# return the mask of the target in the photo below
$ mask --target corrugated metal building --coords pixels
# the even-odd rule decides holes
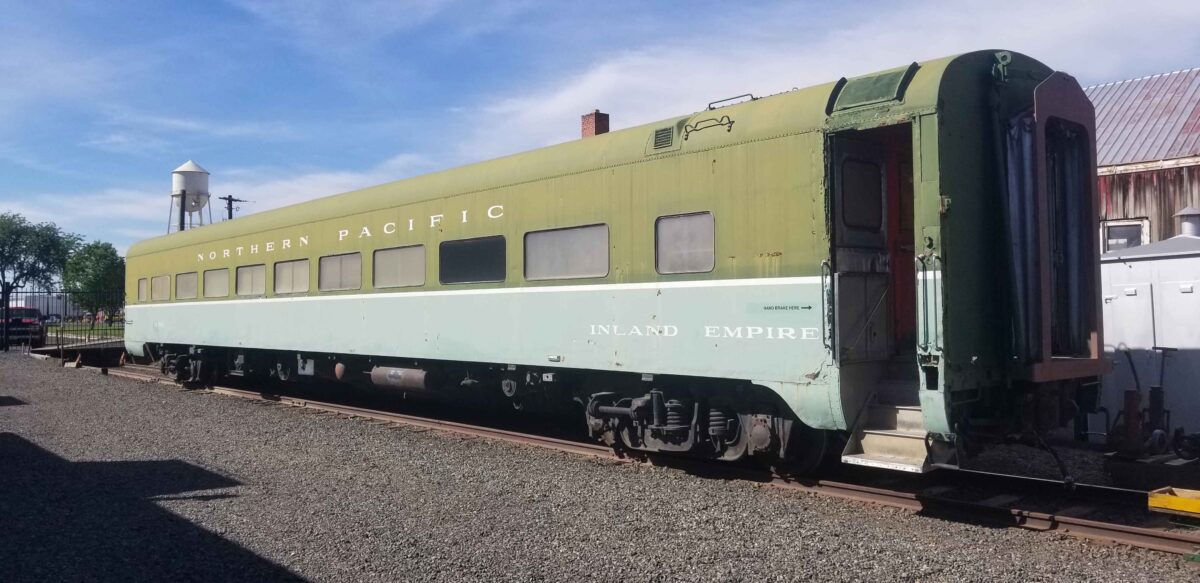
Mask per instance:
[[[1084,90],[1095,105],[1097,118],[1097,149],[1102,228],[1102,251],[1106,252],[1168,239],[1178,233],[1179,223],[1173,214],[1187,206],[1200,206],[1200,67],[1176,72],[1088,87]]]

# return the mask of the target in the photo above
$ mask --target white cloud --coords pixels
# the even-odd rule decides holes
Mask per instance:
[[[123,110],[108,113],[108,117],[97,125],[101,129],[83,141],[82,145],[114,153],[135,154],[164,151],[183,140],[195,137],[226,139],[279,140],[296,138],[301,134],[293,125],[282,122],[272,121],[205,120],[178,116],[168,116]]]
[[[82,176],[83,174],[58,163],[45,160],[25,152],[11,144],[0,142],[0,161],[6,162],[39,172],[68,176]]]
[[[247,121],[205,120],[175,116],[168,116],[124,111],[113,115],[106,123],[111,125],[135,128],[157,133],[182,133],[197,134],[215,137],[247,137],[273,139],[296,136],[296,129],[289,124],[276,121]]]
[[[251,156],[238,168],[210,167],[214,195],[232,194],[255,202],[242,204],[242,215],[402,178],[456,161],[474,161],[578,138],[578,116],[597,107],[613,115],[614,128],[627,127],[702,109],[708,101],[748,92],[762,95],[897,66],[903,63],[984,48],[1007,48],[1024,52],[1091,83],[1147,74],[1200,63],[1200,2],[1178,0],[1153,4],[1070,0],[1048,4],[1027,0],[998,3],[921,1],[915,4],[813,9],[813,5],[785,5],[747,10],[732,8],[682,27],[655,20],[645,36],[629,35],[629,24],[610,14],[608,24],[624,48],[606,50],[569,72],[530,79],[514,64],[510,88],[487,95],[455,95],[440,123],[448,126],[452,117],[470,128],[443,159],[403,154],[360,170],[260,167]],[[405,32],[454,20],[447,36],[488,29],[491,8],[474,8],[476,27],[448,15],[454,0],[430,0],[400,4],[384,0],[349,4],[311,0],[253,2],[238,0],[237,4],[313,55],[328,51],[349,68],[362,54]],[[155,62],[133,54],[126,65],[113,53],[89,52],[23,35],[9,35],[0,56],[0,122],[40,103],[87,103],[132,84],[126,74]],[[0,203],[35,220],[53,220],[67,229],[125,246],[130,240],[166,231],[169,185],[165,180],[90,193],[53,193]],[[250,140],[307,139],[296,127],[276,121],[203,119],[109,108],[91,136],[76,139],[91,147],[124,154],[165,150],[184,136]],[[543,36],[563,36],[538,50],[574,51],[570,27],[545,31],[548,18],[528,24]],[[0,160],[50,172],[46,163],[0,143]],[[399,57],[366,56],[395,69]],[[445,143],[453,128],[444,127],[436,143]],[[625,43],[630,38],[653,38],[640,45]],[[506,7],[512,15],[525,8]]]
[[[223,176],[223,170],[211,168],[210,186],[214,193],[221,195],[230,194],[250,202],[241,204],[242,211],[239,215],[260,212],[321,197],[359,189],[408,177],[433,168],[433,164],[424,156],[412,154],[399,154],[368,169],[359,171],[264,169],[257,168],[243,169],[231,169]]]
[[[125,154],[139,154],[165,150],[169,145],[168,141],[153,135],[132,131],[122,130],[107,132],[99,135],[95,135],[83,141],[82,145],[112,153]]]
[[[88,56],[77,53],[67,48],[42,39],[6,36],[0,54],[0,115],[0,119],[14,117],[23,107],[48,101],[57,101],[73,99],[102,92],[111,86],[119,67],[103,56]]]
[[[233,4],[280,30],[303,48],[317,52],[349,52],[376,43],[389,36],[424,24],[445,8],[453,0],[409,0],[403,3],[392,0],[360,0],[348,3],[335,0],[233,0]]]
[[[0,7],[0,40],[0,132],[7,125],[26,121],[27,111],[67,104],[88,104],[121,92],[138,81],[162,59],[160,54],[123,48],[97,47],[78,34],[59,34],[55,28],[59,23],[54,16],[45,14],[31,4]]]
[[[68,231],[82,234],[87,240],[98,239],[110,241],[123,252],[134,241],[166,233],[170,208],[169,183],[164,180],[162,184],[144,185],[133,188],[111,188],[92,193],[41,193],[23,200],[5,200],[0,205],[4,211],[16,212],[35,222],[49,221]],[[423,155],[400,154],[360,171],[341,170],[262,168],[225,169],[210,167],[210,185],[213,197],[231,194],[251,202],[240,203],[238,217],[400,179],[434,168]],[[214,198],[210,201],[214,222],[222,219],[222,202]]]
[[[578,116],[597,107],[611,114],[614,130],[703,109],[709,101],[747,92],[763,95],[898,66],[905,63],[991,47],[1021,51],[1089,82],[1157,72],[1199,58],[1200,36],[1194,23],[1200,22],[1200,2],[1177,0],[1148,7],[1140,3],[1069,0],[1048,4],[1033,0],[1003,3],[925,1],[920,4],[897,4],[856,14],[852,4],[835,14],[854,24],[799,27],[791,6],[773,15],[754,12],[738,22],[736,14],[725,15],[728,34],[697,34],[625,51],[596,61],[579,74],[533,83],[523,79],[521,89],[505,95],[487,97],[466,115],[475,128],[459,149],[464,160],[479,160],[578,138]]]

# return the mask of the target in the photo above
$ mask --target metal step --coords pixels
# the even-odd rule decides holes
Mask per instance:
[[[914,473],[927,473],[932,469],[925,464],[906,458],[895,458],[888,456],[868,454],[858,454],[842,455],[842,462],[847,464]]]
[[[918,463],[923,463],[927,455],[925,444],[926,433],[922,431],[915,432],[908,431],[871,429],[863,429],[861,439],[861,447],[863,453],[899,458],[911,459]]]
[[[843,463],[916,473],[925,473],[932,470],[925,444],[925,432],[863,429],[859,431],[848,444],[842,456]]]
[[[923,432],[925,428],[923,413],[919,406],[905,406],[881,404],[870,404],[868,412],[868,416],[864,427],[870,429],[890,429],[904,431]]]
[[[916,473],[924,473],[932,470],[925,441],[927,436],[922,409],[916,404],[918,385],[915,381],[905,381],[887,380],[877,386],[875,402],[870,403],[842,455],[843,463]]]

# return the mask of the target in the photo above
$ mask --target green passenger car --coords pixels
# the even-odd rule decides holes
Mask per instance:
[[[128,253],[126,345],[132,354],[160,359],[185,382],[208,382],[223,375],[266,375],[285,382],[321,378],[477,402],[505,398],[518,408],[553,411],[609,443],[650,451],[681,451],[725,460],[754,455],[781,459],[807,470],[832,452],[848,463],[919,472],[955,463],[966,437],[1050,429],[1071,413],[1058,410],[1080,383],[1101,374],[1093,110],[1074,79],[1015,52],[980,51],[742,102],[508,157],[329,197],[139,242]]]

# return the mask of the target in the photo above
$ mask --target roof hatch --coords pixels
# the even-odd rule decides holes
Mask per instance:
[[[869,75],[853,78],[837,85],[834,90],[837,94],[830,114],[882,103],[902,100],[906,88],[919,66],[914,62],[907,66]]]

